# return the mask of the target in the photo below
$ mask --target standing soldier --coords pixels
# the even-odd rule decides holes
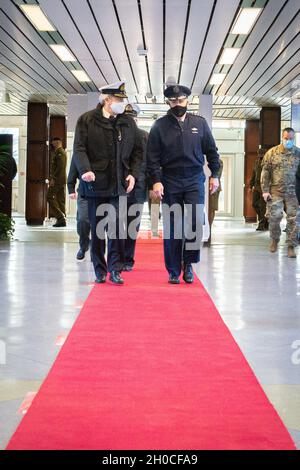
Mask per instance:
[[[169,283],[178,285],[181,271],[183,270],[183,280],[187,283],[192,283],[194,279],[192,263],[197,263],[200,258],[200,242],[199,237],[193,238],[192,233],[197,233],[203,222],[203,212],[205,192],[204,187],[205,178],[203,167],[205,163],[204,154],[206,155],[211,175],[209,183],[210,193],[214,193],[219,186],[218,171],[220,166],[219,157],[215,143],[207,122],[203,117],[187,113],[188,97],[192,92],[189,88],[179,85],[171,85],[165,89],[164,94],[170,107],[168,114],[157,120],[150,131],[147,149],[147,161],[149,173],[155,194],[163,200],[164,250],[165,265],[169,275]],[[190,236],[186,236],[186,226],[182,217],[172,213],[169,208],[174,205],[180,208],[182,213],[190,210],[191,228]],[[170,235],[167,229],[166,223],[169,223]],[[182,233],[178,237],[178,232]],[[193,249],[188,245],[193,245]]]
[[[62,146],[62,141],[60,137],[54,137],[51,142],[54,149],[54,152],[51,164],[49,189],[47,195],[47,200],[49,204],[49,208],[51,213],[57,220],[53,227],[66,227],[66,210],[65,206],[66,194],[65,188],[67,180],[66,172],[67,156],[65,151]]]
[[[261,180],[262,164],[264,153],[263,149],[261,148],[257,151],[258,156],[256,160],[255,160],[251,178],[250,183],[250,187],[252,191],[252,206],[256,212],[258,217],[258,225],[256,229],[258,231],[264,231],[268,230],[268,221],[266,217],[266,203],[262,195],[261,185],[260,182]]]
[[[218,171],[219,185],[217,189],[213,194],[209,194],[209,199],[208,216],[208,220],[210,228],[210,234],[208,240],[204,244],[204,246],[209,247],[211,244],[211,234],[212,226],[215,216],[215,212],[218,211],[219,203],[219,199],[220,193],[222,190],[221,184],[221,180],[223,168],[223,162],[220,158],[220,167]]]
[[[286,235],[286,242],[288,245],[288,258],[296,258],[295,248],[298,244],[297,239],[296,216],[298,205],[295,190],[296,173],[300,160],[300,149],[294,145],[295,134],[293,128],[285,128],[282,133],[282,143],[272,148],[265,154],[262,167],[261,182],[263,197],[266,202],[269,216],[269,227],[271,242],[269,249],[272,253],[277,251],[277,247],[280,239],[281,232],[280,225],[283,216],[284,204],[287,218]]]
[[[119,196],[125,196],[131,192],[135,184],[135,179],[139,176],[140,166],[142,159],[142,149],[136,125],[132,118],[124,114],[125,106],[124,100],[126,97],[124,81],[101,88],[100,103],[94,110],[85,113],[79,117],[75,131],[73,155],[74,162],[82,180],[82,196],[86,198],[88,202],[89,219],[91,227],[91,257],[93,262],[97,283],[104,283],[106,280],[107,270],[110,274],[109,280],[116,285],[124,284],[124,280],[120,276],[124,263],[124,240],[120,234],[120,229],[123,225],[124,220],[119,218],[120,202]],[[105,257],[106,243],[104,234],[97,232],[97,226],[105,222],[108,209],[103,208],[114,208],[116,218],[115,227],[111,227],[114,232],[107,231],[108,240],[107,263]]]

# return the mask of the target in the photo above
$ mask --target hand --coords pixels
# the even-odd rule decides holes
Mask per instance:
[[[130,193],[133,189],[135,184],[135,179],[132,175],[128,175],[126,179],[127,182],[128,180],[128,186],[126,192],[126,193]]]
[[[160,198],[158,198],[156,194],[153,190],[149,190],[149,198],[152,202],[156,203],[160,202]]]
[[[88,182],[90,182],[95,181],[96,177],[95,179],[95,174],[91,171],[84,173],[81,177],[83,181]]]
[[[163,183],[158,182],[153,185],[153,191],[155,194],[156,198],[160,199],[160,201],[163,197],[164,193],[164,188],[162,184]]]
[[[52,179],[51,178],[49,185],[51,187],[53,187],[55,185],[55,181]]]
[[[272,198],[270,193],[268,192],[263,192],[263,194],[262,192],[263,198],[265,201],[266,202],[270,201]]]
[[[70,195],[69,193],[69,198],[72,200],[76,200],[77,198],[77,194],[75,193],[71,193]]]
[[[219,178],[215,178],[211,177],[209,180],[209,192],[212,196],[213,193],[215,193],[219,186]]]

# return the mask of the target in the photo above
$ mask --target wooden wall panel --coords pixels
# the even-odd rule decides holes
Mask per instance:
[[[59,137],[62,139],[63,147],[65,150],[67,143],[67,139],[66,118],[65,116],[61,116],[51,115],[50,120],[50,130],[49,139],[50,143],[53,137]]]
[[[27,160],[26,183],[26,206],[25,217],[28,225],[42,225],[47,213],[47,205],[46,201],[47,191],[47,185],[46,180],[49,175],[48,129],[49,125],[48,103],[28,103],[28,123],[27,146]]]
[[[278,145],[281,140],[281,107],[262,107],[260,114],[260,143],[262,147],[267,150],[274,146]]]

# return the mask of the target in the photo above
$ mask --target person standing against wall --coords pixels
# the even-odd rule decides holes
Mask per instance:
[[[56,218],[56,222],[53,227],[66,227],[66,209],[65,205],[66,199],[66,192],[65,188],[67,180],[66,172],[67,156],[65,151],[62,146],[62,141],[60,137],[54,137],[51,141],[54,151],[50,172],[50,182],[47,197],[51,213]]]

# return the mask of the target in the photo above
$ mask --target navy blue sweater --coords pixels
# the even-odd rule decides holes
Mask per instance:
[[[166,115],[155,122],[150,132],[147,147],[147,169],[153,184],[162,180],[162,171],[166,172],[183,167],[190,167],[201,173],[205,162],[204,154],[206,155],[208,166],[211,172],[211,177],[217,177],[220,165],[219,156],[215,142],[208,125],[205,119],[200,116],[187,113],[183,124],[179,123],[176,117],[172,115],[169,111]]]

